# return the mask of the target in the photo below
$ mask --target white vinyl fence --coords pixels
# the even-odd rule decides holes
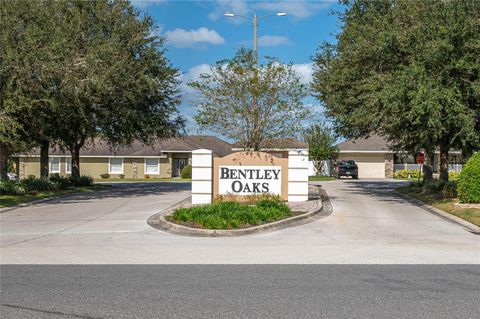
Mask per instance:
[[[394,164],[394,171],[405,170],[420,170],[421,168],[421,164]],[[459,172],[462,170],[463,166],[462,164],[449,164],[448,168],[449,172]]]
[[[408,164],[404,163],[406,164],[394,164],[394,171],[405,170],[417,170],[417,171],[421,169],[421,164]]]
[[[325,176],[330,176],[331,170],[331,166],[330,161],[324,161],[323,169],[320,175]],[[308,176],[315,176],[316,174],[314,166],[313,161],[309,161],[308,164]]]

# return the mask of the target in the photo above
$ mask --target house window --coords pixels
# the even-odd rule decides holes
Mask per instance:
[[[110,158],[109,165],[109,173],[112,174],[122,174],[124,173],[123,158]]]
[[[60,158],[58,157],[51,157],[49,163],[50,164],[49,171],[51,173],[60,173]]]
[[[72,169],[71,162],[71,158],[66,158],[65,170],[67,174],[71,174],[71,167]]]
[[[146,158],[145,161],[145,174],[158,174],[160,173],[159,166],[159,159],[157,158]]]

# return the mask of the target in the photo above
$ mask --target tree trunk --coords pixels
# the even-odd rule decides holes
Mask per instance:
[[[81,146],[76,143],[70,147],[71,157],[71,177],[76,178],[80,177],[80,161],[79,154]]]
[[[0,143],[0,179],[2,180],[6,180],[8,179],[7,175],[8,171],[8,150],[6,145],[2,143]]]
[[[320,176],[323,170],[324,163],[323,161],[315,160],[314,162],[315,174],[316,176]]]
[[[448,182],[448,159],[449,145],[446,143],[441,143],[440,146],[440,175],[439,179],[444,182]]]
[[[428,182],[433,180],[433,174],[434,156],[434,152],[427,152],[426,160],[424,165],[423,168],[424,170],[423,175],[424,173],[423,180],[424,182]]]
[[[40,177],[43,178],[48,178],[49,174],[49,145],[50,147],[49,141],[45,140],[41,142],[40,149]]]

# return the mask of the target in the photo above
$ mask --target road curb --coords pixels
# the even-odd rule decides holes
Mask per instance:
[[[426,211],[434,214],[450,222],[454,223],[463,227],[468,231],[473,234],[480,235],[480,227],[477,226],[461,218],[443,211],[437,208],[427,204],[422,201],[412,197],[406,194],[396,191],[398,195],[409,202],[418,206]]]
[[[315,210],[307,212],[306,213],[270,223],[242,229],[224,230],[212,230],[193,228],[188,227],[167,221],[165,217],[174,211],[181,203],[178,203],[172,207],[162,212],[155,214],[148,219],[147,223],[154,228],[177,235],[200,237],[231,237],[248,235],[274,231],[301,225],[306,224],[327,216],[331,214],[332,210],[332,206],[324,189],[319,188],[319,193],[322,199],[316,199],[317,203],[319,203]]]

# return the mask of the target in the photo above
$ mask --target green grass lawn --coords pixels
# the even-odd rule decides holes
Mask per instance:
[[[328,181],[335,180],[335,177],[325,176],[309,176],[309,181]]]
[[[166,217],[167,220],[190,227],[209,229],[235,229],[258,225],[283,219],[295,215],[286,204],[280,201],[262,200],[253,205],[247,205],[232,201],[216,202],[212,204],[176,209],[172,215]]]
[[[94,179],[94,182],[109,182],[107,183],[114,182],[187,182],[191,181],[191,179],[171,178],[139,178],[133,179],[135,178],[123,178],[125,179],[117,178],[109,178],[107,179],[98,178]]]
[[[454,207],[454,203],[459,201],[455,198],[444,198],[439,194],[429,194],[422,191],[418,188],[409,185],[407,186],[401,187],[396,191],[406,194],[423,202],[427,204],[437,208],[443,211],[461,218],[474,224],[480,227],[480,209],[472,208],[458,208]]]
[[[89,187],[77,187],[65,190],[53,191],[40,191],[34,195],[29,194],[23,195],[0,195],[0,208],[2,208],[16,205],[34,200],[60,196],[68,194],[87,192],[92,192],[104,188],[109,187],[104,185],[96,185]]]

